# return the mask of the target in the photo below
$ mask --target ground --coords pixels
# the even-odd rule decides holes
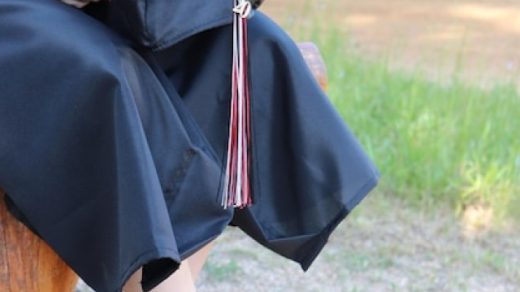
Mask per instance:
[[[218,241],[208,260],[198,284],[199,292],[222,291],[406,291],[520,291],[520,236],[518,231],[491,231],[473,238],[464,236],[463,227],[450,209],[439,209],[434,212],[421,211],[398,200],[372,193],[358,208],[356,212],[339,226],[320,255],[307,272],[303,273],[299,266],[261,247],[235,228],[229,228]]]
[[[198,292],[224,292],[245,291],[258,292],[269,291],[300,292],[393,291],[484,291],[495,292],[508,291],[515,292],[520,290],[520,230],[489,231],[472,238],[464,235],[464,228],[449,208],[441,208],[432,212],[409,206],[399,200],[375,193],[370,195],[335,231],[324,249],[308,271],[304,273],[297,264],[275,254],[259,245],[236,228],[229,228],[217,241],[197,282]],[[80,291],[90,291],[84,287]]]

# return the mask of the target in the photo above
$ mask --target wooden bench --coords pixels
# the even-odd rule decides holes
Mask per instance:
[[[16,219],[8,211],[4,202],[4,191],[0,188],[0,292],[61,292],[74,291],[78,278],[75,274],[56,254],[48,245]],[[318,49],[313,43],[306,42],[298,45],[313,74],[322,88],[326,90],[328,82],[325,65]]]
[[[73,291],[78,279],[74,273],[54,252],[48,245],[16,219],[8,212],[4,202],[4,192],[0,189],[0,291],[11,292],[36,292]]]

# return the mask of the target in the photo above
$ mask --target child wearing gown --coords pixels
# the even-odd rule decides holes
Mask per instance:
[[[248,66],[251,101],[251,185],[253,205],[243,208],[223,208],[220,199],[226,163],[229,132],[233,39],[233,0],[129,0],[95,1],[63,0],[0,0],[0,185],[6,192],[6,201],[12,213],[52,247],[61,258],[95,291],[120,291],[133,274],[139,271],[143,290],[148,292],[177,271],[181,262],[200,251],[228,226],[239,228],[260,244],[282,256],[300,263],[303,270],[307,270],[337,226],[376,184],[379,173],[313,78],[293,40],[275,23],[258,10],[248,21]]]

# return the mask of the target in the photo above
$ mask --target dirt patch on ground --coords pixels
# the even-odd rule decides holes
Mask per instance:
[[[314,25],[317,18],[325,24],[332,23],[341,30],[349,44],[359,53],[369,58],[385,58],[392,66],[425,72],[432,78],[442,81],[450,80],[455,72],[461,73],[463,78],[483,86],[510,81],[520,85],[520,2],[512,0],[461,0],[457,1],[441,0],[338,0],[305,1],[267,0],[264,10],[276,20],[290,30],[299,27]]]

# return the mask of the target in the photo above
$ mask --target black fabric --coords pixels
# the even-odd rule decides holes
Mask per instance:
[[[262,4],[265,1],[263,0],[253,0],[249,1],[251,2],[254,8],[254,9],[258,9]]]
[[[150,291],[159,284],[165,279],[173,273],[178,267],[178,263],[172,262],[172,259],[165,259],[163,258],[154,260],[144,265],[142,269],[142,273],[141,284],[143,291]]]
[[[210,5],[195,17],[183,18],[175,13],[166,19],[162,10],[148,9],[147,19],[153,22],[155,45],[147,46],[131,30],[121,31],[127,23],[116,25],[107,6],[97,6],[86,13],[53,0],[1,0],[0,6],[0,184],[7,193],[20,218],[29,225],[96,291],[118,291],[134,271],[144,265],[144,288],[149,290],[178,268],[178,263],[218,236],[229,225],[235,225],[261,244],[281,255],[298,262],[307,270],[335,228],[376,184],[378,172],[311,75],[293,41],[274,23],[260,12],[251,19],[249,37],[253,132],[253,207],[242,210],[222,209],[219,200],[228,130],[230,92],[231,30],[229,23],[215,24],[212,12],[230,8],[229,3]],[[180,0],[174,5],[200,5],[212,1]]]
[[[106,23],[119,32],[143,46],[153,49],[159,49],[164,48],[192,35],[207,29],[231,23],[232,17],[233,0],[183,0],[179,1],[163,0],[111,0],[105,18]]]

